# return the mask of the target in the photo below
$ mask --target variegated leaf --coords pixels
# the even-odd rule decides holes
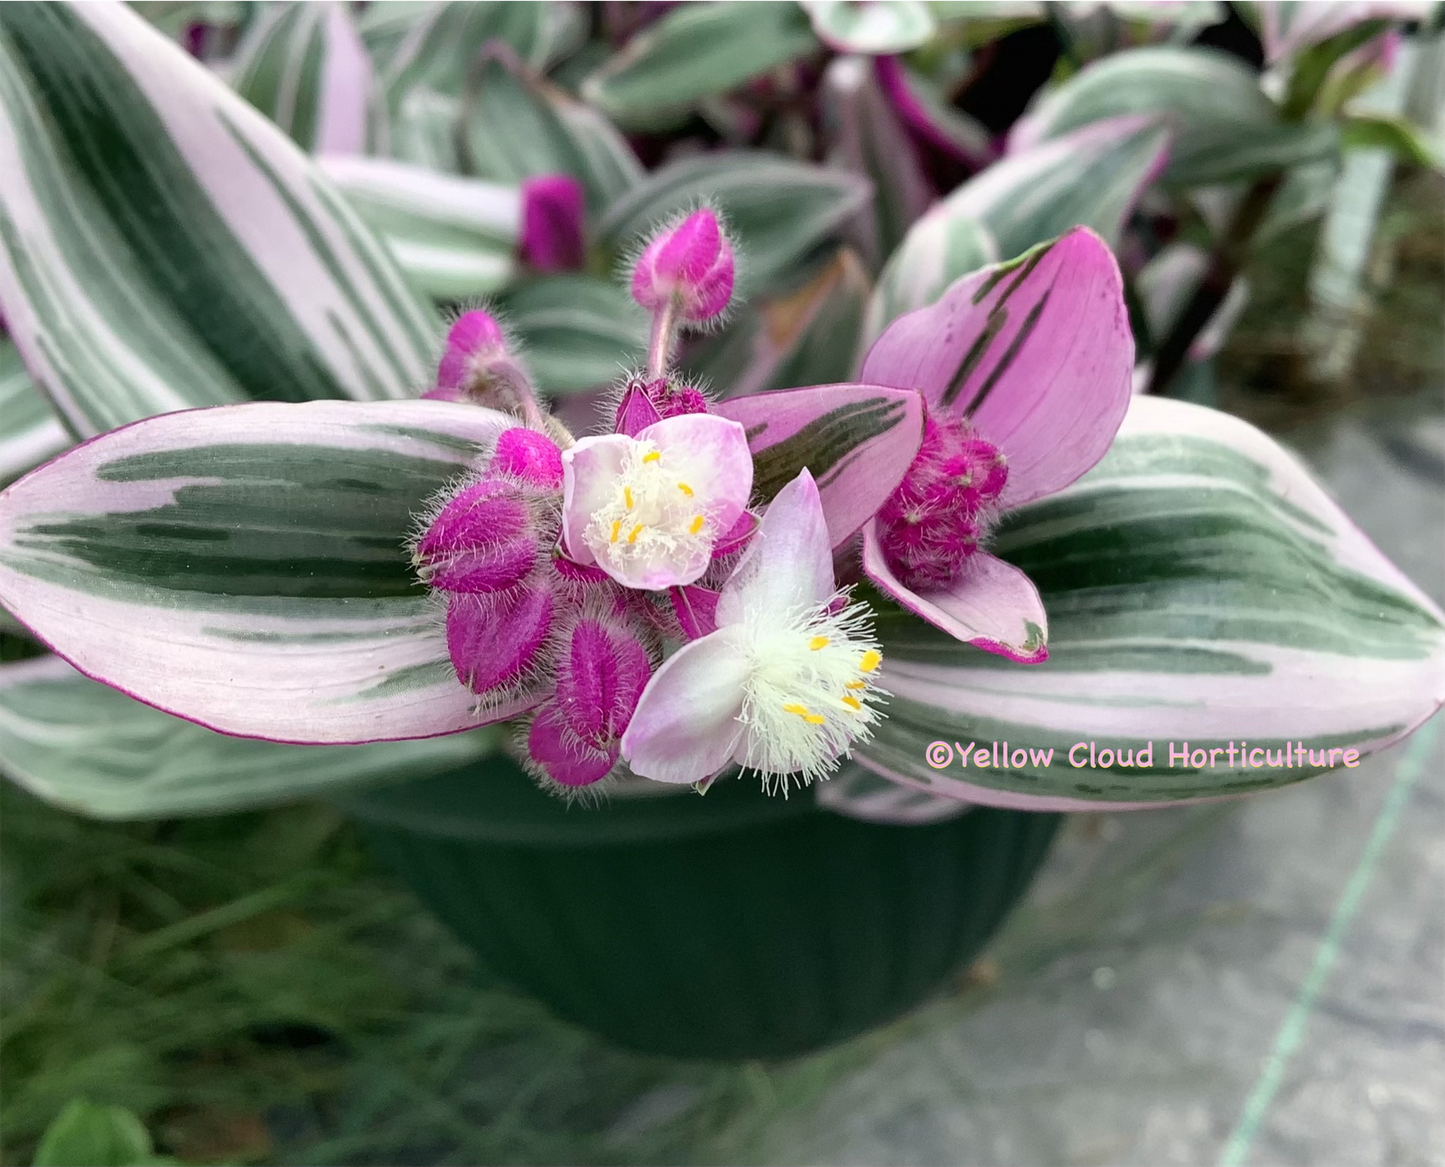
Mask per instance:
[[[509,289],[497,299],[497,308],[522,344],[523,356],[539,387],[548,394],[567,394],[609,385],[644,358],[648,337],[648,319],[627,292],[613,281],[577,274],[563,274],[534,278]]]
[[[746,3],[735,0],[721,0],[715,3],[679,5],[638,35],[583,83],[582,96],[625,130],[666,130],[682,124],[700,101],[745,83],[820,47],[806,16],[796,4],[782,0],[762,0]]]
[[[31,792],[64,808],[104,819],[130,819],[233,811],[310,795],[326,794],[374,782],[426,777],[471,763],[495,749],[501,731],[486,729],[424,740],[349,746],[295,746],[219,734],[153,708],[85,677],[56,656],[0,665],[0,771]]]
[[[84,435],[167,410],[253,398],[400,397],[424,381],[438,327],[381,246],[295,144],[179,48],[122,5],[17,4],[0,7],[0,254],[0,290],[8,325],[37,382],[72,428]]]
[[[834,258],[814,279],[797,291],[745,305],[722,333],[702,339],[683,363],[688,373],[722,397],[737,397],[771,390],[843,382],[853,370],[853,352],[869,290],[868,274],[853,251],[841,248]]]
[[[1445,615],[1362,535],[1295,459],[1264,434],[1230,415],[1167,399],[1136,397],[1114,448],[1095,469],[1066,490],[1011,514],[996,537],[995,552],[1028,573],[1043,595],[1050,622],[1049,661],[1027,667],[965,648],[900,610],[879,615],[889,715],[855,754],[867,766],[918,789],[990,805],[1048,810],[1125,808],[1213,798],[1281,786],[1382,748],[1417,728],[1445,702]],[[1136,764],[1151,741],[1150,764]]]
[[[276,3],[265,6],[238,48],[236,61],[228,74],[232,87],[309,152],[351,154],[363,153],[367,139],[367,114],[372,82],[372,63],[347,6],[334,0],[303,3]]]
[[[102,435],[32,473],[0,494],[0,602],[78,670],[158,707],[222,732],[282,741],[338,744],[437,735],[483,724],[476,698],[457,681],[448,656],[440,610],[415,580],[404,546],[429,498],[463,472],[509,419],[480,407],[431,401],[258,403],[166,414]],[[517,712],[516,703],[487,711],[495,718]]]
[[[951,210],[946,203],[939,205],[914,224],[885,266],[870,298],[863,329],[860,352],[864,352],[890,322],[907,312],[933,304],[956,279],[999,261],[998,243],[982,222]]]
[[[5,485],[72,444],[73,439],[34,385],[14,345],[0,337],[0,486]]]
[[[997,242],[1000,258],[1009,259],[1076,226],[1089,226],[1113,246],[1117,244],[1126,219],[1148,183],[1158,176],[1168,157],[1171,132],[1161,121],[1145,117],[1123,117],[1101,122],[1006,157],[959,187],[931,214],[960,216],[982,224]]]
[[[586,193],[588,210],[595,216],[642,180],[643,169],[625,139],[602,115],[531,73],[513,54],[492,45],[476,66],[461,111],[459,138],[463,166],[469,173],[494,181],[514,184],[532,176],[562,173],[578,179]]]
[[[838,52],[868,54],[900,53],[923,45],[935,33],[935,22],[927,4],[917,0],[890,0],[884,3],[870,2],[857,3],[852,0],[801,0],[820,39]]]
[[[625,256],[645,234],[667,219],[707,203],[721,212],[744,257],[737,276],[742,299],[796,287],[800,282],[798,267],[829,241],[837,239],[844,224],[868,202],[872,187],[859,176],[753,151],[722,151],[672,163],[648,175],[644,182],[618,201],[599,225],[600,241],[615,256]]]
[[[838,548],[885,503],[917,454],[923,433],[924,401],[918,392],[865,384],[839,384],[808,387],[725,400],[717,404],[713,412],[744,425],[754,461],[753,497],[768,502],[806,467],[816,480],[833,546]]]
[[[322,169],[340,188],[368,226],[383,240],[416,289],[437,300],[463,300],[500,291],[517,273],[516,253],[522,218],[522,196],[518,188],[449,175],[387,159],[341,156],[319,159]]]
[[[1010,137],[1011,149],[1026,149],[1102,120],[1129,115],[1162,117],[1176,133],[1162,180],[1184,187],[1229,182],[1328,158],[1339,149],[1338,133],[1330,126],[1283,122],[1279,107],[1262,91],[1257,74],[1238,58],[1205,47],[1151,46],[1125,50],[1091,64],[1044,98],[1035,111],[1019,121]]]

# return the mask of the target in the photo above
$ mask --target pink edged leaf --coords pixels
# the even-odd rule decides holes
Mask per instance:
[[[1023,571],[981,550],[970,558],[966,574],[946,588],[921,594],[905,586],[888,567],[872,523],[864,531],[863,567],[874,584],[904,608],[962,642],[1022,664],[1037,664],[1047,659],[1047,618],[1037,590]]]
[[[1124,415],[1131,392],[1134,351],[1118,266],[1107,246],[1092,232],[1082,227],[1011,262],[982,270],[955,283],[937,303],[904,315],[887,328],[866,355],[860,376],[868,382],[919,389],[935,411],[963,413],[1008,458],[1009,479],[999,502],[1007,508],[1053,493],[1077,479],[1104,455]]]
[[[917,453],[922,438],[923,402],[910,388],[890,388],[872,384],[840,384],[774,392],[726,400],[715,405],[714,412],[744,425],[754,458],[754,494],[768,501],[805,468],[811,471],[821,497],[830,537],[835,548],[858,531],[895,489]]]
[[[1260,5],[1258,9],[1266,61],[1271,64],[1366,22],[1380,20],[1425,20],[1434,6],[1429,0],[1369,0],[1350,2],[1335,0],[1308,3],[1284,1]]]
[[[1127,809],[1219,798],[1287,785],[1327,769],[1341,768],[1410,734],[1445,704],[1445,615],[1360,532],[1296,459],[1265,434],[1228,415],[1175,400],[1134,398],[1117,441],[1099,465],[1068,489],[1005,516],[992,549],[1036,583],[1049,616],[1049,660],[1027,666],[975,651],[905,611],[881,609],[876,621],[890,703],[872,738],[854,748],[855,758],[876,772],[917,789],[988,805],[1041,810]]]
[[[323,747],[290,745],[220,734],[153,708],[83,676],[58,657],[48,656],[0,665],[0,756],[5,759],[5,775],[34,794],[70,811],[106,819],[139,819],[228,812],[310,796],[331,795],[366,783],[427,777],[472,763],[500,746],[501,730],[493,728],[414,741]]]
[[[405,547],[434,496],[470,468],[511,419],[473,405],[415,402],[252,404],[172,413],[133,424],[86,442],[0,493],[0,602],[77,669],[148,704],[224,733],[295,743],[352,743],[442,735],[513,715],[527,704],[521,697],[479,710],[477,698],[458,682],[448,655],[442,608],[417,584]]]
[[[622,755],[636,775],[662,782],[691,783],[728,765],[744,731],[740,720],[748,665],[744,656],[723,636],[714,636],[687,644],[664,663],[645,689],[621,742]]]

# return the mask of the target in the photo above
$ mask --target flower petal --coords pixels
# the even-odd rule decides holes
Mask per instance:
[[[644,691],[621,743],[622,756],[637,775],[662,782],[687,783],[702,780],[728,764],[743,731],[737,716],[742,712],[747,661],[725,634],[715,634],[686,645],[661,666]]]
[[[830,542],[819,493],[810,472],[805,469],[775,496],[738,567],[721,591],[715,615],[720,629],[740,621],[748,608],[784,613],[818,605],[828,599],[836,589]]]
[[[983,551],[970,558],[968,572],[945,589],[921,594],[905,586],[888,568],[880,547],[875,523],[865,528],[863,547],[863,569],[873,583],[908,610],[965,643],[1020,663],[1038,663],[1047,659],[1047,617],[1037,590],[1024,572]]]
[[[562,534],[564,549],[575,562],[586,565],[595,563],[596,559],[583,536],[593,514],[612,500],[631,440],[623,435],[612,434],[584,438],[563,452],[563,507]]]
[[[979,432],[1008,456],[1010,476],[1000,501],[1009,508],[1059,490],[1081,476],[1103,456],[1120,425],[1130,397],[1134,352],[1118,266],[1104,242],[1082,227],[1010,263],[987,269],[958,281],[938,303],[903,316],[886,329],[866,356],[860,377],[878,383],[920,389],[932,408],[970,415]]]
[[[753,461],[744,427],[736,421],[707,414],[689,414],[665,419],[640,431],[639,440],[652,441],[666,464],[687,466],[688,481],[699,509],[705,511],[719,533],[729,532],[745,510],[752,492],[753,478]]]

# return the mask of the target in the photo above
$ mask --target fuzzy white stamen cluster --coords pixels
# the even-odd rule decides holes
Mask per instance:
[[[819,608],[785,613],[753,611],[724,632],[749,663],[741,721],[746,728],[739,757],[747,768],[762,773],[765,783],[785,789],[789,775],[797,775],[804,785],[833,771],[853,742],[868,737],[880,714],[873,704],[887,693],[874,685],[882,656],[869,628],[870,613],[862,603],[839,603],[837,598]]]
[[[641,564],[650,568],[665,564],[705,564],[718,533],[687,480],[686,466],[678,466],[676,454],[666,457],[650,441],[633,441],[627,453],[614,498],[592,514],[584,533],[584,540],[601,566],[624,572],[627,564]]]

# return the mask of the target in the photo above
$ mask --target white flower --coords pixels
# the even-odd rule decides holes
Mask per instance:
[[[729,533],[745,511],[752,487],[753,467],[744,428],[736,422],[707,414],[691,414],[666,419],[644,428],[634,438],[615,433],[583,439],[563,453],[564,485],[563,536],[566,553],[576,562],[596,565],[627,587],[656,590],[695,582],[707,568],[718,540]]]
[[[829,537],[816,485],[806,469],[774,498],[741,564],[718,596],[716,631],[683,647],[662,666],[645,689],[621,744],[622,754],[637,775],[668,783],[700,782],[735,761],[786,790],[786,775],[797,775],[804,784],[831,771],[853,741],[866,737],[880,715],[874,705],[882,694],[874,685],[882,656],[868,626],[869,611],[836,591]]]

